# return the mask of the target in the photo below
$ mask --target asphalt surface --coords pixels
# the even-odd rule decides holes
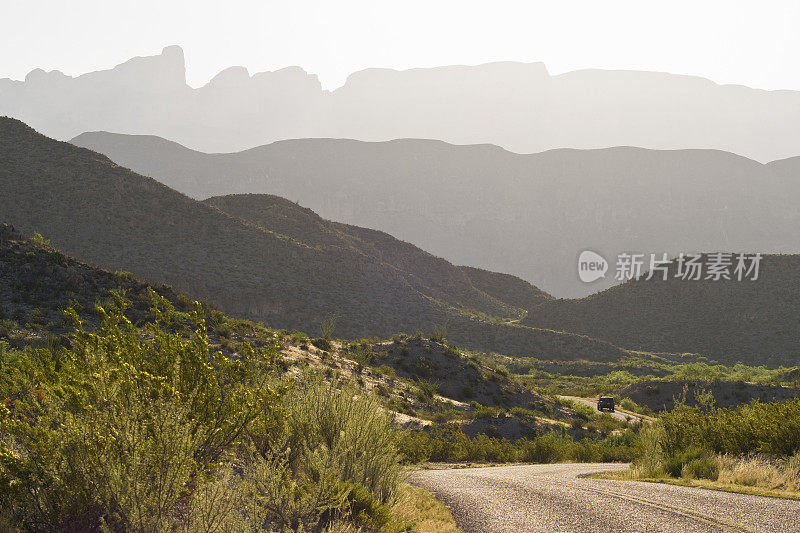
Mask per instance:
[[[606,470],[625,469],[628,465],[612,464],[553,464],[418,471],[412,475],[411,482],[430,490],[450,508],[459,527],[467,533],[512,532],[765,532],[786,533],[800,531],[800,501],[729,493],[663,484],[631,481],[588,479],[578,476]]]

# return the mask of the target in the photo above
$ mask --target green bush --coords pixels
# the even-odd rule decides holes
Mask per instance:
[[[447,332],[448,328],[446,324],[442,326],[435,326],[433,331],[430,335],[430,340],[435,342],[442,343],[446,342]]]
[[[711,407],[690,407],[680,402],[672,411],[660,415],[659,423],[666,431],[662,442],[666,455],[672,455],[691,447],[707,449],[716,453],[740,455],[759,453],[774,456],[790,456],[800,450],[800,399],[793,399],[782,403],[762,403],[755,401],[749,404],[724,409]]]
[[[499,438],[486,435],[479,435],[473,438],[468,438],[457,424],[445,424],[423,432],[404,432],[399,439],[399,447],[406,462],[415,463],[427,461],[450,462],[475,461],[548,463],[567,461],[595,462],[599,461],[620,462],[630,461],[633,457],[634,434],[629,430],[621,435],[598,440],[586,439],[577,442],[565,434],[550,433],[530,439],[524,438],[512,442]]]
[[[690,461],[684,466],[681,474],[682,476],[697,479],[705,479],[714,481],[718,480],[720,468],[716,458],[705,456]]]
[[[67,312],[78,328],[72,337],[73,351],[27,350],[4,358],[0,380],[0,397],[13,398],[8,414],[0,424],[0,475],[3,501],[11,501],[15,516],[34,530],[94,527],[102,521],[113,529],[153,530],[165,527],[173,520],[173,509],[193,476],[211,467],[238,438],[260,410],[274,405],[280,394],[268,387],[270,354],[245,351],[236,361],[210,352],[200,306],[192,314],[196,330],[189,339],[165,331],[173,317],[170,303],[152,292],[155,321],[145,326],[145,336],[123,315],[128,302],[118,295],[110,306],[97,309],[102,322],[96,333],[85,330],[74,309]]]
[[[311,344],[317,348],[324,351],[331,351],[333,346],[332,342],[328,339],[324,338],[318,338],[311,340]]]
[[[679,451],[665,457],[663,466],[665,473],[673,477],[681,477],[685,466],[691,462],[700,459],[704,454],[703,450],[695,447]]]
[[[324,382],[321,378],[304,379],[296,386],[278,379],[273,372],[279,362],[279,341],[257,351],[242,343],[234,358],[210,350],[202,308],[198,304],[190,314],[175,312],[169,302],[151,292],[153,320],[139,329],[124,316],[128,302],[119,295],[97,311],[101,323],[95,331],[86,330],[74,309],[66,313],[76,325],[69,351],[54,344],[47,349],[9,350],[3,343],[0,357],[0,522],[31,531],[260,531],[264,527],[321,530],[332,521],[345,518],[362,527],[374,529],[387,522],[388,506],[401,478],[400,456],[391,419],[375,399],[349,384]]]
[[[637,444],[635,464],[645,476],[657,475],[661,471],[673,477],[684,476],[715,480],[719,474],[719,464],[713,457],[717,455],[729,455],[735,457],[759,455],[778,460],[786,459],[800,452],[800,400],[796,399],[778,403],[761,403],[755,400],[749,404],[728,408],[717,408],[706,394],[696,407],[691,407],[680,401],[672,411],[661,413],[652,427],[642,432]]]
[[[653,416],[654,412],[650,408],[646,406],[642,406],[638,404],[629,398],[622,398],[620,401],[620,406],[621,408],[632,412],[649,416]]]
[[[29,242],[37,246],[46,247],[50,246],[50,240],[44,238],[39,232],[35,232],[33,236],[29,240]]]
[[[374,369],[377,374],[384,376],[390,379],[396,379],[397,377],[396,371],[393,367],[386,365],[380,365]]]
[[[438,383],[426,380],[418,380],[415,382],[418,388],[421,399],[428,401],[432,401],[435,396],[439,393],[439,387]]]

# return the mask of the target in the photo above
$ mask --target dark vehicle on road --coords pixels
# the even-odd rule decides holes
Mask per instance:
[[[615,402],[613,397],[607,396],[603,396],[598,399],[597,406],[598,411],[608,410],[611,412],[615,412]]]

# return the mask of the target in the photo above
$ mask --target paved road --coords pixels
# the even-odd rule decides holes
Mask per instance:
[[[411,481],[430,490],[451,509],[458,525],[467,533],[526,532],[764,532],[787,533],[800,530],[800,501],[744,495],[662,484],[626,481],[586,479],[578,476],[594,472],[628,468],[618,464],[554,464],[418,471],[413,474]]]
[[[650,418],[639,414],[622,410],[621,411],[617,405],[615,412],[604,411],[602,412],[622,421],[629,419],[651,420]],[[600,412],[597,409],[597,399],[590,399],[572,396],[558,396],[561,398],[572,400],[581,403],[590,407],[596,412]]]

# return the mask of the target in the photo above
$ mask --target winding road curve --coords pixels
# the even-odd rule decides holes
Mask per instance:
[[[528,532],[770,532],[782,533],[800,532],[800,501],[737,494],[662,484],[628,481],[589,479],[580,476],[601,471],[625,469],[628,465],[614,464],[551,464],[419,471],[412,475],[411,482],[429,489],[450,508],[459,527],[467,533]]]
[[[603,413],[608,414],[614,418],[623,422],[629,419],[635,420],[637,419],[643,421],[651,421],[653,418],[621,409],[617,404],[615,412],[604,411]],[[561,398],[571,400],[586,405],[594,410],[595,412],[600,413],[597,408],[597,398],[590,399],[573,396],[558,396]]]

